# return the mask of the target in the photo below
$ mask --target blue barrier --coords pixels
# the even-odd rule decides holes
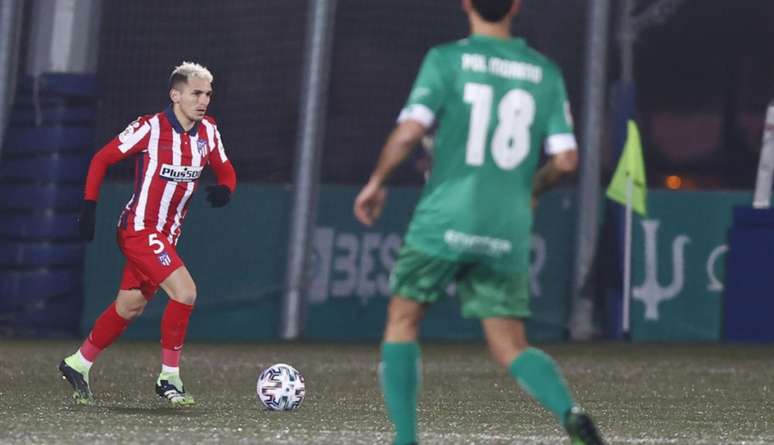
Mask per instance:
[[[26,308],[45,308],[45,302],[54,297],[82,289],[83,282],[82,269],[62,269],[41,268],[26,270],[0,270],[0,295],[4,296],[0,300],[0,312],[11,310],[19,312]],[[52,319],[57,318],[58,314],[50,314]],[[77,300],[82,300],[79,295]]]
[[[0,267],[8,268],[17,267],[21,264],[30,267],[63,266],[74,265],[82,261],[85,253],[85,246],[81,242],[73,243],[56,243],[48,241],[22,243],[18,242],[0,241]]]
[[[52,105],[47,109],[40,110],[34,108],[17,110],[9,118],[9,125],[34,125],[38,124],[47,126],[52,124],[81,125],[92,124],[96,117],[96,112],[94,108],[90,106],[70,106],[64,103],[57,103]]]
[[[60,181],[74,182],[79,185],[83,184],[91,157],[90,153],[54,153],[31,157],[7,157],[0,166],[0,174],[3,178],[36,181]]]
[[[78,238],[76,223],[77,213],[63,213],[35,212],[27,214],[0,214],[0,238],[31,241],[53,240],[58,241],[73,241]]]
[[[36,127],[12,129],[8,132],[6,146],[3,151],[3,155],[28,155],[42,153],[84,152],[91,148],[93,143],[93,128],[89,127],[55,126],[48,127]]]
[[[76,217],[82,198],[82,187],[93,149],[93,124],[96,113],[95,98],[97,85],[94,75],[47,74],[33,78],[21,79],[9,123],[0,164],[0,288],[0,331],[14,335],[72,335],[77,333],[83,300],[83,284],[84,244],[77,239]]]
[[[30,210],[41,209],[64,210],[79,210],[83,195],[83,186],[79,185],[64,185],[53,182],[41,183],[0,183],[0,210]]]
[[[724,315],[724,339],[728,341],[745,342],[774,342],[774,274],[771,269],[774,265],[774,209],[757,209],[746,207],[735,207],[733,213],[733,223],[729,236],[729,250],[727,262],[727,276]]]

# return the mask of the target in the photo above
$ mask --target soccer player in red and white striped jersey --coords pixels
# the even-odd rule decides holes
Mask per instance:
[[[136,160],[134,192],[118,219],[117,240],[126,261],[116,300],[97,318],[91,332],[78,351],[64,359],[59,367],[64,377],[74,388],[74,399],[80,403],[91,403],[93,399],[88,376],[91,366],[101,352],[118,338],[132,320],[139,316],[160,286],[170,298],[163,315],[161,326],[162,369],[156,384],[156,393],[176,405],[190,405],[195,401],[183,386],[179,371],[180,356],[190,316],[196,297],[195,283],[176,251],[181,229],[203,168],[208,165],[213,168],[218,184],[207,188],[207,199],[213,207],[221,207],[227,204],[236,186],[236,173],[226,155],[221,136],[214,119],[205,114],[211,99],[213,75],[204,67],[195,63],[185,62],[174,69],[170,77],[170,106],[158,113],[140,117],[94,155],[89,168],[79,226],[83,240],[93,240],[96,209],[100,187],[109,166],[130,157]]]

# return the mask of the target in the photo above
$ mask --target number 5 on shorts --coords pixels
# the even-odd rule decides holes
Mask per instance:
[[[148,234],[148,244],[153,250],[153,254],[160,254],[164,249],[164,244],[158,238],[158,234],[154,233]]]

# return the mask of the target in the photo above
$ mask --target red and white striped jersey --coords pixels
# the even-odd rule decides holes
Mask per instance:
[[[153,230],[166,236],[171,244],[176,244],[193,194],[197,188],[198,180],[204,167],[211,165],[220,184],[226,185],[233,193],[236,183],[235,173],[226,155],[222,140],[214,119],[207,116],[188,131],[182,128],[170,107],[154,115],[141,116],[98,152],[92,161],[87,179],[85,199],[97,200],[100,185],[108,165],[137,154],[133,195],[125,207],[119,220],[119,228],[135,231]]]

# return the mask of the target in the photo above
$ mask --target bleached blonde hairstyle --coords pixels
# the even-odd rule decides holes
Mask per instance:
[[[197,63],[184,61],[183,63],[176,67],[175,67],[170,76],[170,88],[175,88],[176,85],[180,83],[187,83],[188,79],[193,77],[202,79],[213,83],[214,78],[211,72],[205,67]]]

